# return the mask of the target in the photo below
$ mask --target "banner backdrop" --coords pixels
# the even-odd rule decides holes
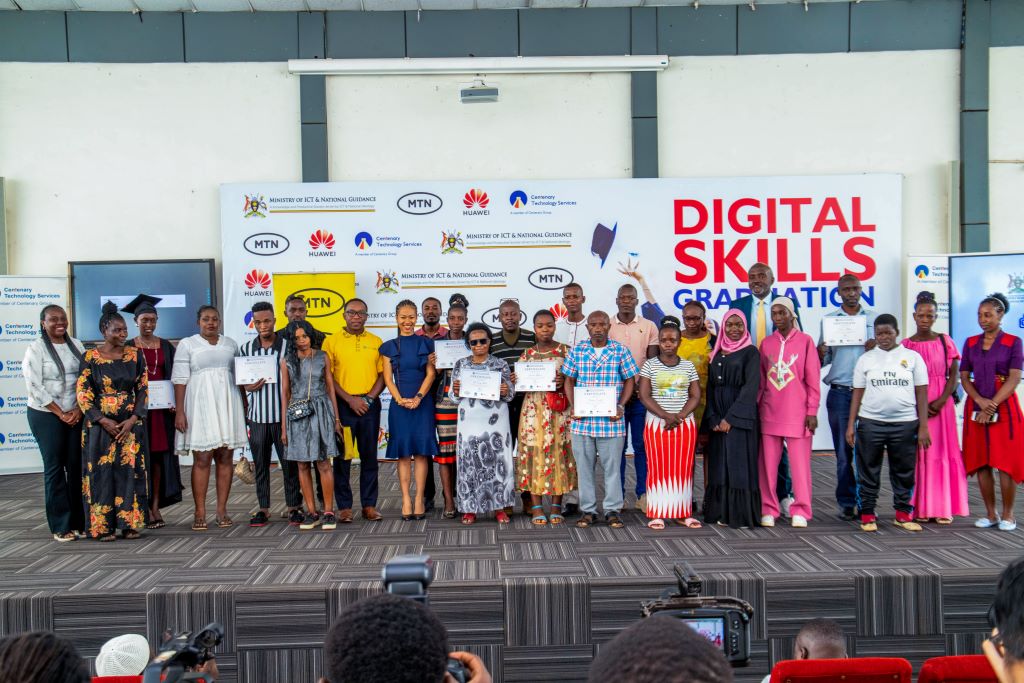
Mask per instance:
[[[639,286],[645,316],[656,319],[664,312],[678,315],[681,305],[693,298],[704,303],[718,320],[734,298],[747,294],[746,271],[756,260],[774,268],[777,293],[789,295],[799,303],[805,328],[817,338],[822,313],[839,305],[835,281],[846,271],[862,278],[866,303],[877,311],[900,311],[901,219],[901,176],[886,174],[799,177],[527,181],[374,182],[224,185],[221,189],[225,333],[242,342],[254,335],[246,315],[254,300],[273,300],[272,273],[354,270],[356,295],[366,300],[371,314],[367,324],[386,340],[394,335],[394,306],[400,299],[436,296],[446,305],[450,294],[461,291],[470,300],[470,317],[498,328],[497,306],[506,297],[520,300],[524,323],[541,307],[564,317],[560,289],[573,280],[585,288],[587,312],[599,309],[614,313],[616,288],[629,281]],[[832,448],[827,429],[822,429],[815,445]]]
[[[903,324],[904,337],[913,335],[916,328],[913,319],[913,310],[918,294],[927,291],[933,294],[938,305],[937,318],[933,327],[934,332],[950,334],[950,295],[949,262],[950,254],[938,254],[936,255],[911,255],[907,257],[906,281],[906,299]]]
[[[26,417],[27,393],[22,371],[22,364],[27,347],[39,335],[39,316],[42,308],[50,303],[66,307],[67,279],[62,277],[40,277],[0,276],[0,372],[0,474],[9,474],[42,471],[42,462],[36,442],[28,426]]]
[[[286,324],[285,314],[285,302],[292,294],[301,296],[307,303],[307,320],[318,330],[328,334],[339,331],[344,327],[343,308],[346,301],[355,296],[355,274],[351,272],[343,273],[330,272],[316,273],[281,273],[275,272],[271,274],[273,294],[273,301],[279,328]],[[251,326],[251,317],[246,323]]]

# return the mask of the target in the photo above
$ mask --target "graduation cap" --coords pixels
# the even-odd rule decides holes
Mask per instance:
[[[465,295],[458,293],[453,293],[449,299],[449,306],[459,304],[468,308],[469,302]]]
[[[156,305],[163,299],[145,294],[140,294],[122,308],[122,312],[130,314],[136,317],[145,313],[156,313]]]
[[[599,222],[593,232],[591,248],[591,253],[599,258],[603,267],[613,245],[617,228],[617,223],[610,229]]]

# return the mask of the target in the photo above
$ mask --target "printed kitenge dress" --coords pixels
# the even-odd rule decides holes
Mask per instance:
[[[549,391],[525,392],[521,413],[517,446],[516,486],[519,490],[538,495],[563,495],[577,488],[576,462],[572,454],[570,427],[571,419],[568,407],[560,411],[552,409],[548,399]],[[554,362],[559,368],[568,353],[568,346],[559,343],[552,351],[541,352],[532,347],[523,352],[518,362]]]

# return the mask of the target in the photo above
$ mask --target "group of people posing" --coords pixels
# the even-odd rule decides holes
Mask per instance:
[[[442,326],[442,303],[436,298],[396,305],[397,336],[385,342],[366,328],[367,304],[357,297],[345,303],[343,329],[327,337],[307,323],[305,301],[293,296],[286,302],[287,325],[279,329],[272,304],[260,301],[251,308],[256,337],[241,346],[221,333],[218,309],[204,305],[198,312],[199,333],[174,345],[156,336],[158,299],[142,295],[122,310],[134,316],[140,335],[129,341],[125,320],[110,302],[99,321],[103,342],[89,351],[67,334],[67,314],[57,305],[42,309],[40,338],[28,348],[24,365],[29,397],[28,419],[44,458],[47,519],[55,540],[64,542],[86,535],[102,541],[139,537],[139,529],[164,527],[161,508],[182,501],[177,455],[192,454],[193,531],[234,525],[226,506],[233,476],[232,451],[250,445],[259,507],[248,522],[256,528],[270,523],[271,452],[279,456],[288,522],[305,530],[354,521],[350,465],[358,454],[361,516],[379,522],[377,452],[383,390],[389,391],[387,458],[397,460],[404,521],[422,519],[434,506],[436,461],[444,500],[443,516],[471,524],[486,514],[507,525],[518,495],[533,525],[556,525],[577,514],[579,528],[600,523],[596,467],[603,471],[602,519],[611,527],[623,527],[627,434],[634,454],[637,504],[654,530],[673,522],[692,529],[702,526],[693,510],[694,454],[704,452],[703,522],[735,527],[772,526],[784,515],[799,528],[812,520],[811,450],[824,380],[829,424],[836,449],[838,515],[874,532],[883,456],[888,455],[897,526],[916,532],[923,520],[946,524],[967,513],[966,477],[977,473],[986,512],[975,525],[1013,531],[1014,489],[1024,477],[1024,420],[1015,392],[1024,362],[1021,340],[1000,328],[1010,304],[1000,293],[985,297],[978,306],[979,333],[958,350],[948,336],[932,331],[938,305],[928,293],[919,296],[914,313],[916,332],[900,342],[897,318],[869,311],[861,302],[861,282],[847,274],[837,284],[843,306],[827,315],[863,319],[865,343],[830,346],[803,331],[796,302],[773,293],[771,268],[757,263],[748,272],[751,295],[734,300],[717,335],[700,302],[688,302],[680,318],[662,315],[638,272],[621,270],[639,282],[649,301],[640,307],[637,287],[625,283],[617,292],[615,313],[584,311],[586,296],[577,282],[563,288],[564,318],[538,310],[528,331],[516,299],[501,302],[499,331],[469,320],[469,301],[453,294]],[[553,363],[554,387],[517,392],[518,363]],[[275,376],[236,386],[236,356],[272,356]],[[176,408],[147,410],[149,382],[170,380]],[[439,367],[435,341],[461,341],[465,348],[453,367]],[[497,379],[497,392],[484,398],[462,386],[483,372]],[[961,385],[966,393],[963,450],[959,445],[954,408]],[[212,470],[216,474],[216,517],[207,520],[206,495]],[[614,408],[592,411],[594,393],[615,395]],[[999,471],[1003,506],[996,507],[994,471]]]

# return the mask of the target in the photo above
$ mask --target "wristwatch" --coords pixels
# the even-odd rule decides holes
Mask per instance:
[[[375,399],[369,396],[365,395],[361,397],[364,402],[365,402],[367,406],[372,406],[374,402]]]
[[[424,396],[425,395],[421,392],[417,392],[415,396],[417,398],[422,399]]]

